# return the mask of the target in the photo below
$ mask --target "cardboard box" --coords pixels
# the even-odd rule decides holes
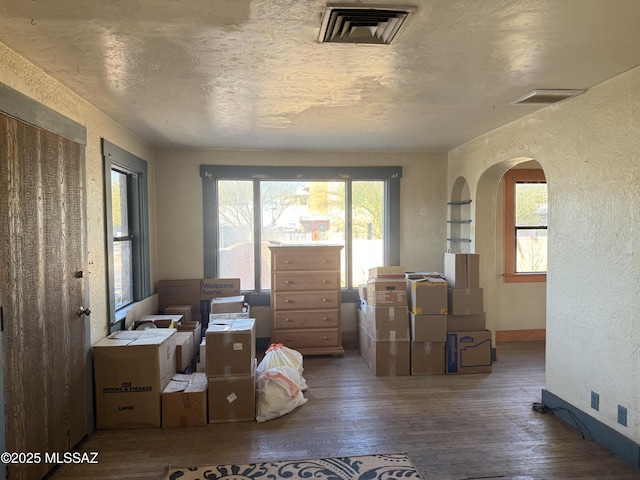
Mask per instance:
[[[192,322],[192,312],[193,308],[192,305],[172,305],[164,308],[163,314],[168,315],[182,315],[183,317],[182,322]]]
[[[250,375],[219,377],[208,377],[208,406],[209,414],[208,419],[209,423],[217,423],[247,421],[255,421],[256,409],[256,375],[254,373]]]
[[[482,314],[484,311],[483,294],[483,288],[478,288],[458,289],[448,288],[448,295],[449,299],[448,304],[448,313],[455,315],[471,315]]]
[[[420,315],[446,315],[448,310],[447,287],[447,281],[440,277],[425,277],[407,278],[408,293],[410,310],[414,313]]]
[[[176,326],[182,322],[183,316],[181,315],[145,315],[138,320],[134,322],[133,329],[135,330],[143,324],[146,323],[152,323],[158,328],[176,328]]]
[[[384,278],[405,278],[405,274],[406,270],[404,266],[380,266],[369,269],[369,279]]]
[[[177,332],[176,333],[176,372],[185,372],[195,357],[195,351],[194,340],[192,332]]]
[[[447,315],[418,315],[412,312],[408,315],[410,320],[411,340],[417,342],[440,342],[444,344],[446,340],[447,330]]]
[[[479,288],[479,254],[445,253],[444,262],[444,271],[446,280],[451,288]]]
[[[365,315],[365,325],[367,332],[371,335],[374,340],[406,340],[410,339],[409,328],[408,308],[405,306],[373,306],[367,305]]]
[[[237,296],[223,297],[218,297],[211,300],[211,305],[210,310],[211,314],[226,313],[242,313],[245,305],[245,299],[244,295],[235,295]]]
[[[93,361],[95,385],[96,425],[98,429],[157,427],[161,426],[161,393],[176,372],[175,352],[176,348],[176,331],[172,329],[147,329],[139,331],[118,331],[99,341],[93,347]]]
[[[445,342],[421,342],[411,341],[411,375],[426,375],[445,374],[445,365],[446,355]]]
[[[447,334],[446,357],[446,374],[452,374],[475,373],[490,373],[492,369],[492,333],[488,330],[482,331],[456,332],[450,332]]]
[[[405,376],[410,374],[410,340],[398,340],[394,341],[384,340],[375,341],[366,331],[360,332],[361,350],[361,356],[364,351],[363,358],[375,376]]]
[[[482,314],[462,315],[447,315],[447,332],[473,331],[486,330],[486,314],[484,311]]]
[[[406,281],[403,277],[402,279],[383,279],[369,280],[367,284],[367,304],[370,306],[400,306],[407,305],[407,300]]]
[[[217,279],[196,279],[174,280],[164,280],[158,281],[158,310],[163,311],[167,306],[176,305],[192,305],[192,320],[200,320],[205,326],[210,312],[210,302],[213,298],[240,295],[241,291],[239,278],[221,278]]]
[[[209,325],[205,335],[206,341],[206,372],[208,377],[223,376],[251,375],[256,354],[255,319],[236,319],[229,325]]]
[[[191,332],[193,337],[194,345],[194,353],[196,356],[199,352],[199,346],[202,340],[202,330],[200,322],[194,321],[182,321],[177,327],[177,332]]]
[[[201,373],[194,373],[188,375],[178,374],[174,375],[172,379],[162,393],[162,428],[168,428],[207,425],[207,378],[205,374]]]

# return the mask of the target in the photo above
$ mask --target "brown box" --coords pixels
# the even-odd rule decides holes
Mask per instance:
[[[192,305],[192,319],[199,320],[205,325],[207,321],[210,310],[210,300],[217,297],[241,295],[240,278],[221,278],[219,279],[195,279],[173,280],[162,280],[158,281],[158,310],[163,311],[167,306],[176,305]]]
[[[411,340],[418,342],[445,342],[447,333],[447,315],[417,315],[412,312],[409,315],[411,331]]]
[[[189,366],[195,357],[195,353],[194,338],[192,332],[178,332],[176,334],[176,351],[175,355],[176,361],[176,371],[181,372],[185,371]]]
[[[456,289],[449,288],[448,291],[449,300],[448,305],[448,313],[452,315],[471,315],[482,314],[484,311],[483,294],[483,288],[478,288]]]
[[[445,346],[446,342],[421,342],[411,341],[411,375],[424,375],[445,374],[445,361],[446,357]]]
[[[158,310],[163,312],[165,308],[172,305],[192,305],[192,316],[198,316],[200,311],[200,296],[202,285],[202,279],[183,279],[178,280],[160,280],[157,285],[158,295]]]
[[[404,278],[406,270],[404,266],[377,266],[379,267],[369,268],[369,279],[382,278]]]
[[[167,428],[207,425],[207,376],[203,373],[194,373],[188,375],[176,374],[169,383],[162,393],[162,427]]]
[[[209,414],[208,419],[209,423],[216,423],[246,421],[251,421],[255,420],[256,405],[256,375],[254,373],[250,375],[219,377],[208,377],[208,406]]]
[[[245,299],[244,295],[235,295],[237,296],[223,297],[217,297],[211,300],[211,305],[210,310],[211,314],[228,313],[242,313],[245,305]]]
[[[414,313],[420,315],[446,315],[448,307],[447,290],[447,282],[442,277],[431,277],[407,278],[407,284],[410,310]]]
[[[407,300],[406,281],[403,277],[402,279],[383,279],[369,280],[367,284],[367,304],[370,306],[400,306],[407,305]]]
[[[446,280],[451,288],[479,288],[479,254],[445,253],[444,260],[444,271]]]
[[[192,313],[193,309],[192,305],[172,305],[164,308],[162,313],[168,315],[183,315],[183,322],[192,322]]]
[[[176,348],[176,331],[172,329],[147,329],[140,331],[118,331],[99,341],[93,347],[93,361],[95,385],[96,425],[98,429],[157,427],[161,426],[161,393],[176,372],[175,352]]]
[[[406,340],[410,339],[409,330],[408,308],[405,306],[375,306],[367,305],[365,316],[365,324],[367,332],[371,335],[374,340]]]
[[[194,346],[194,353],[196,356],[199,352],[199,346],[202,340],[202,328],[200,322],[196,321],[182,321],[177,327],[177,332],[191,332],[193,336]]]
[[[361,348],[361,356],[364,351],[363,358],[375,376],[404,376],[410,374],[410,340],[398,340],[394,341],[384,340],[375,341],[369,334],[360,332]]]
[[[462,315],[447,315],[447,332],[473,331],[486,330],[486,314],[484,311],[482,314]]]
[[[456,332],[450,332],[447,334],[446,357],[446,374],[452,374],[475,373],[489,373],[492,369],[492,333],[488,330],[482,331]]]
[[[206,341],[206,372],[208,377],[248,375],[252,374],[254,361],[256,357],[255,319],[235,319],[231,324],[223,325],[212,324],[208,328],[205,335]]]

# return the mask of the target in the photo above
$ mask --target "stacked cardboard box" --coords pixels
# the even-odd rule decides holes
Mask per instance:
[[[446,369],[446,374],[475,373],[486,373],[491,372],[492,364],[492,333],[486,329],[486,317],[484,312],[483,291],[479,284],[479,254],[469,254],[445,253],[444,261],[445,275],[448,285],[448,303]]]
[[[447,311],[448,307],[447,282],[439,273],[416,273],[407,276],[407,288],[409,293],[411,344],[411,371],[412,375],[427,374],[445,374],[445,344],[447,337]]]
[[[366,290],[366,304],[359,315],[359,335],[360,353],[373,372],[377,376],[397,376],[410,374],[410,344],[405,268],[401,266],[391,266],[389,267],[377,267],[370,270]]]
[[[255,320],[251,318],[247,319],[238,318],[230,320],[221,324],[210,324],[205,334],[206,348],[206,374],[208,382],[208,391],[209,423],[214,423],[255,420],[256,371]]]
[[[176,348],[176,329],[152,328],[147,330],[118,331],[99,341],[93,347],[93,360],[95,384],[96,418],[96,428],[123,428],[161,427],[161,393],[176,372],[175,352]]]
[[[169,383],[165,388],[162,394],[162,427],[166,428],[192,426],[207,425],[207,376],[203,373],[193,373],[191,374],[178,374],[174,375]]]

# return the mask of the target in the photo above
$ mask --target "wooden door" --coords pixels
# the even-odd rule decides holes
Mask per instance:
[[[84,146],[7,116],[0,114],[0,295],[3,317],[3,364],[5,407],[6,452],[65,452],[76,446],[87,433],[87,403],[85,321],[77,312],[84,305],[84,266],[85,258],[83,204],[83,174]],[[8,479],[41,479],[53,466],[42,461],[29,465],[8,465]]]

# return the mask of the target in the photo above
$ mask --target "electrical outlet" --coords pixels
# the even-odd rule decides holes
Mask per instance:
[[[599,410],[599,394],[593,391],[591,391],[591,408],[597,411]]]
[[[627,425],[627,408],[623,406],[619,405],[618,406],[618,417],[617,419],[618,423],[626,427]]]

